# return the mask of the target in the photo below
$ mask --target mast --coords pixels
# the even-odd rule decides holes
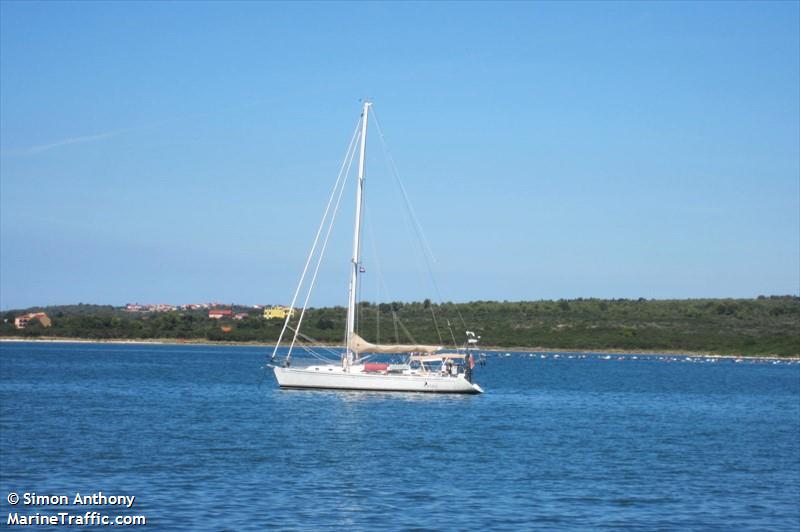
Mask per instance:
[[[360,254],[360,239],[362,212],[362,197],[365,172],[366,139],[367,131],[368,113],[371,102],[365,100],[362,110],[362,123],[357,184],[356,189],[355,218],[353,244],[353,253],[351,261],[351,276],[349,286],[349,294],[347,318],[347,333],[346,366],[349,367],[355,359],[355,355],[351,348],[352,339],[355,331],[356,301]]]

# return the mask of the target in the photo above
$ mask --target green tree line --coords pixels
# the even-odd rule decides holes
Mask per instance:
[[[800,296],[762,296],[755,299],[702,299],[680,300],[588,299],[525,301],[475,301],[466,303],[394,302],[376,304],[362,301],[358,309],[359,333],[370,342],[413,342],[449,345],[464,343],[466,330],[476,331],[486,346],[571,349],[578,350],[623,349],[701,351],[745,355],[800,355]],[[284,320],[266,320],[249,308],[233,306],[234,312],[250,311],[251,315],[243,320],[209,319],[206,310],[153,313],[129,313],[118,307],[81,304],[3,311],[0,336],[33,337],[46,336],[89,339],[172,339],[249,342],[273,342],[277,340]],[[343,307],[309,308],[303,318],[302,333],[319,342],[341,344],[344,338],[346,311]],[[13,318],[21,313],[44,311],[51,317],[53,327],[45,328],[36,322],[21,330],[15,329]],[[299,318],[299,311],[289,323],[295,328]]]

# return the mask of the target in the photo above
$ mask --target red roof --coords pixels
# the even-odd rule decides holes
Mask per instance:
[[[213,314],[224,315],[232,315],[232,310],[224,309],[211,309],[213,310],[209,310],[209,315]]]

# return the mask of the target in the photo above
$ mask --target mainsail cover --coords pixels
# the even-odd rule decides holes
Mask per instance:
[[[399,344],[393,345],[385,345],[373,344],[366,341],[357,334],[353,333],[350,347],[352,351],[358,354],[365,353],[388,354],[416,352],[419,353],[433,353],[441,349],[443,346],[421,345],[416,345],[412,344],[406,345]]]

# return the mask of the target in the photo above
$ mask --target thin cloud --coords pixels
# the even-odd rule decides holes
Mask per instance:
[[[159,127],[166,124],[181,122],[187,120],[213,116],[216,112],[201,112],[170,118],[155,121],[151,123],[97,134],[72,137],[50,143],[22,148],[8,149],[0,149],[0,157],[24,157],[36,155],[54,149],[70,145],[95,142],[111,138],[128,132]],[[274,100],[267,98],[259,98],[248,102],[221,108],[225,110],[237,110],[250,108],[265,102],[270,102]]]
[[[72,137],[51,143],[16,149],[8,150],[3,150],[0,154],[3,156],[30,156],[34,155],[67,145],[93,142],[110,138],[131,130],[129,129],[124,129],[98,134]]]

